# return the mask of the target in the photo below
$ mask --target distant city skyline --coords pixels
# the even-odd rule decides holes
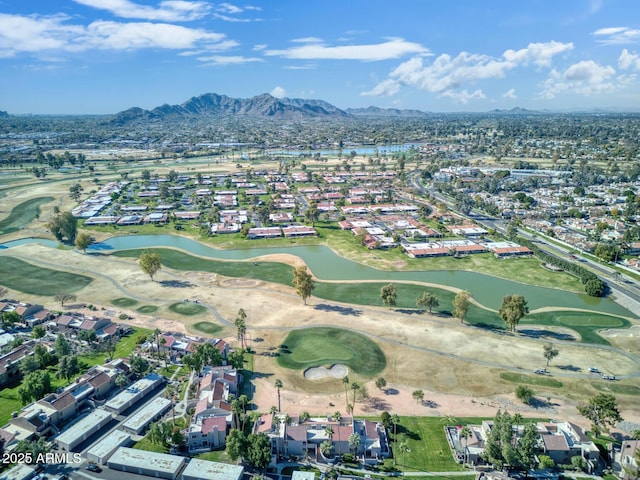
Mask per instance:
[[[372,106],[440,112],[485,111],[518,107],[535,110],[570,111],[609,110],[640,111],[640,3],[634,0],[497,1],[363,0],[213,2],[205,0],[0,0],[0,109],[13,114],[111,114],[134,106],[149,109],[164,104],[178,104],[203,93],[215,93],[241,99],[265,93],[280,97],[326,100],[341,109]]]

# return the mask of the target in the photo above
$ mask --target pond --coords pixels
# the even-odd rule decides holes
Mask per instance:
[[[461,271],[388,271],[375,269],[338,256],[334,251],[325,246],[301,246],[289,247],[253,248],[233,250],[220,250],[187,238],[173,235],[134,235],[128,236],[114,237],[90,247],[88,251],[103,252],[132,249],[169,247],[183,250],[199,256],[227,260],[246,260],[264,255],[277,254],[290,254],[300,257],[318,279],[327,281],[338,280],[374,280],[394,282],[413,281],[430,283],[468,290],[479,302],[488,307],[497,309],[505,295],[517,293],[525,296],[531,310],[543,307],[579,308],[617,315],[635,317],[630,312],[610,299],[595,298],[587,295],[528,285],[473,272]]]
[[[317,278],[324,281],[359,280],[376,280],[386,282],[421,282],[454,287],[469,291],[478,302],[493,309],[498,309],[504,296],[510,294],[520,294],[525,297],[531,310],[543,307],[576,308],[629,317],[636,316],[609,298],[598,298],[576,293],[524,284],[474,272],[460,271],[385,271],[363,265],[339,256],[327,246],[298,246],[220,250],[185,237],[170,235],[132,235],[114,237],[99,243],[92,244],[87,251],[97,253],[102,252],[106,253],[121,250],[168,247],[179,249],[199,256],[224,260],[246,260],[265,255],[276,254],[291,254],[299,257],[306,263]],[[39,243],[55,249],[59,243],[49,239],[38,238],[25,238],[0,244],[0,250],[31,243]]]

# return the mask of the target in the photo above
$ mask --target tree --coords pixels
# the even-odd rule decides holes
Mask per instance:
[[[403,441],[398,444],[398,451],[403,454],[402,455],[402,464],[403,470],[405,466],[405,454],[410,451],[407,442]],[[404,470],[403,471],[403,479],[404,477]]]
[[[75,245],[78,249],[83,251],[85,254],[87,248],[91,243],[92,239],[90,234],[84,232],[77,235],[75,242]]]
[[[278,403],[278,412],[282,411],[281,410],[281,398],[280,391],[282,387],[283,389],[283,384],[282,380],[278,379],[276,379],[274,383],[275,388],[277,389]]]
[[[350,447],[353,451],[355,456],[357,453],[358,449],[362,442],[361,434],[357,433],[351,433],[348,439],[348,442]]]
[[[463,324],[467,314],[470,304],[470,300],[471,294],[467,291],[459,291],[455,296],[453,300],[453,316],[459,319]]]
[[[150,366],[148,361],[139,355],[134,355],[130,361],[131,372],[136,376],[141,377],[149,370]]]
[[[529,313],[527,302],[523,296],[518,294],[512,294],[504,297],[498,313],[500,317],[504,320],[510,331],[515,331],[517,325],[522,317]]]
[[[39,339],[45,336],[46,334],[46,330],[42,325],[38,325],[34,327],[33,327],[31,335],[33,339]]]
[[[78,202],[82,194],[83,190],[83,188],[80,183],[75,183],[69,188],[70,198],[76,202]]]
[[[235,326],[237,330],[237,337],[239,341],[240,339],[241,344],[241,348],[245,349],[244,348],[244,340],[246,332],[246,320],[247,316],[244,309],[240,308],[237,316],[234,322]]]
[[[397,291],[395,285],[389,284],[383,287],[382,287],[380,296],[381,296],[384,305],[391,307],[396,305],[397,301]]]
[[[517,416],[512,416],[507,412],[498,411],[494,419],[494,425],[486,439],[483,459],[494,466],[497,469],[501,469],[506,465],[516,468],[532,468],[535,463],[535,447],[539,437],[534,422],[527,423],[524,427],[522,436],[518,439],[517,433],[518,429],[513,427],[521,421]]]
[[[577,408],[579,413],[584,417],[592,422],[592,429],[595,435],[599,435],[603,431],[608,431],[610,427],[615,426],[618,422],[622,421],[616,397],[614,395],[605,393],[598,393],[586,403],[578,404]]]
[[[351,391],[352,389],[353,395],[353,401],[352,406],[355,410],[356,399],[356,396],[357,392],[361,390],[361,386],[356,382],[352,382],[350,386]]]
[[[522,385],[521,385],[516,388],[516,397],[521,401],[526,404],[530,404],[531,400],[533,399],[534,393],[532,389],[526,386]]]
[[[61,242],[65,239],[72,244],[75,240],[77,232],[77,219],[69,212],[64,212],[54,217],[47,225],[47,226],[56,239]]]
[[[544,351],[543,352],[544,357],[547,361],[547,366],[549,366],[550,361],[554,358],[559,355],[559,350],[552,345],[551,343],[548,343],[543,346]]]
[[[4,327],[9,327],[16,323],[19,323],[21,319],[19,315],[14,311],[7,311],[2,313],[2,322]]]
[[[64,378],[68,381],[76,374],[80,372],[80,367],[78,361],[78,357],[74,355],[72,356],[65,356],[61,358],[60,363],[58,367],[58,371],[56,375],[59,378]]]
[[[20,362],[19,369],[22,375],[24,376],[30,373],[35,371],[40,370],[41,366],[39,361],[33,356],[25,356]]]
[[[330,457],[333,450],[333,444],[331,441],[325,440],[320,445],[320,451],[322,455],[326,458]]]
[[[431,315],[433,308],[437,308],[439,305],[439,300],[437,296],[429,292],[424,291],[420,296],[416,298],[416,306],[423,308],[427,308]]]
[[[342,381],[345,391],[345,399],[347,407],[349,405],[347,391],[348,386],[350,382],[349,379],[349,377],[345,375],[342,379]]]
[[[464,441],[464,461],[466,464],[468,460],[467,451],[467,444],[468,438],[472,437],[472,432],[469,426],[465,425],[458,433],[459,438],[463,439]]]
[[[121,392],[127,384],[128,386],[129,381],[127,377],[123,374],[118,374],[115,379],[115,383],[118,388],[119,388]]]
[[[424,391],[419,389],[412,392],[412,396],[415,401],[416,399],[416,403],[419,404],[423,402],[424,398]]]
[[[550,469],[554,468],[555,464],[555,462],[552,458],[547,455],[540,455],[539,458],[539,467],[542,469]]]
[[[391,417],[391,421],[393,425],[394,429],[394,442],[397,441],[397,435],[396,437],[397,430],[397,426],[400,422],[400,418],[398,414],[393,414]]]
[[[375,384],[376,388],[385,391],[386,389],[387,382],[386,381],[383,377],[379,377],[381,378],[376,379]]]
[[[237,429],[231,429],[228,434],[226,438],[226,443],[225,452],[233,462],[243,458],[245,454],[246,450],[247,439],[244,433]]]
[[[315,285],[311,275],[307,270],[307,266],[299,266],[294,269],[293,276],[293,284],[296,290],[296,292],[303,300],[306,306],[306,300],[310,297]]]
[[[145,252],[140,255],[139,261],[140,267],[144,273],[148,274],[153,282],[153,276],[162,268],[160,256],[154,252]]]
[[[598,278],[591,278],[584,283],[585,292],[588,294],[587,295],[595,297],[603,297],[606,289],[606,286],[604,282]]]
[[[21,386],[18,389],[18,395],[23,405],[27,404],[34,400],[38,400],[48,393],[52,392],[53,390],[50,376],[48,371],[38,370],[28,374],[23,378]]]
[[[247,438],[246,446],[247,444],[246,455],[247,461],[254,467],[258,469],[265,469],[270,463],[272,458],[271,453],[271,442],[268,436],[264,433],[257,434],[250,434]]]
[[[72,346],[67,337],[60,333],[56,336],[55,347],[55,352],[59,357],[63,357],[69,355],[72,351]]]
[[[66,292],[62,292],[57,294],[56,294],[54,298],[55,300],[60,302],[62,307],[64,307],[65,302],[74,301],[77,299],[76,295],[71,293]]]

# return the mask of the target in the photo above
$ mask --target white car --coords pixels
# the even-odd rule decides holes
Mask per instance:
[[[535,368],[534,373],[539,374],[545,374],[547,373],[546,369],[542,368],[543,369],[536,369]]]
[[[590,367],[589,370],[590,373],[600,373],[599,369],[595,367]]]

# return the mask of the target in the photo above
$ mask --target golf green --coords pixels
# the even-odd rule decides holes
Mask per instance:
[[[189,316],[196,315],[206,312],[206,307],[200,304],[193,303],[187,302],[178,302],[173,304],[168,307],[170,311],[183,315]]]
[[[283,367],[298,370],[316,366],[326,366],[338,363],[345,365],[355,373],[366,376],[372,376],[381,372],[386,367],[386,357],[378,345],[363,335],[350,331],[336,328],[324,327],[316,327],[297,330],[290,332],[283,342],[277,362]]]
[[[13,257],[3,256],[0,262],[0,277],[2,285],[15,290],[34,295],[53,296],[61,292],[70,293],[80,290],[88,285],[92,282],[92,278],[87,276],[75,274],[70,272],[60,271],[34,265]]]

